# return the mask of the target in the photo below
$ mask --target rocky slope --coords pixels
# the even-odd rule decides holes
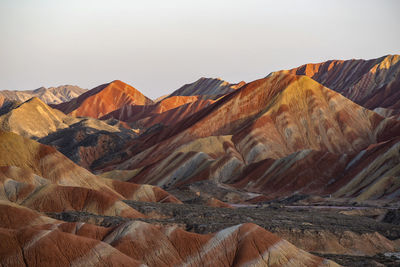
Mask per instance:
[[[133,87],[118,80],[113,81],[113,82],[101,85],[95,88],[90,90],[76,98],[71,100],[71,101],[52,106],[62,111],[66,114],[74,116],[83,116],[97,118],[103,117],[105,115],[126,105],[145,105],[153,103],[153,101],[145,96]]]
[[[215,78],[207,78],[203,77],[193,83],[187,84],[176,90],[167,97],[180,96],[193,96],[200,95],[208,97],[206,98],[214,99],[218,98],[223,95],[230,93],[236,90],[245,84],[244,80],[237,84],[231,84],[219,78],[213,79]]]
[[[135,126],[143,131],[157,124],[164,125],[172,125],[208,106],[216,101],[207,99],[201,96],[174,96],[162,100],[152,105],[126,105],[119,109],[110,113],[100,119],[105,119],[114,118],[123,121],[133,123]]]
[[[92,163],[106,155],[111,154],[122,149],[127,140],[135,137],[137,133],[129,129],[127,129],[125,125],[117,121],[113,120],[102,121],[91,118],[78,118],[75,123],[70,124],[68,128],[61,129],[46,136],[38,140],[39,142],[56,147],[59,151],[79,165],[89,170],[92,164]]]
[[[389,143],[392,152],[385,153],[389,148],[380,150],[375,156],[376,161],[384,161],[387,157],[391,158],[386,175],[381,177],[382,172],[359,176],[361,169],[355,170],[350,168],[362,155],[356,155],[376,143],[388,141],[400,135],[400,123],[394,120],[384,118],[373,112],[361,107],[335,92],[307,77],[282,73],[278,73],[267,78],[252,82],[169,128],[163,127],[132,141],[130,148],[123,151],[124,155],[116,155],[114,161],[104,164],[102,169],[108,171],[115,169],[131,170],[131,181],[142,183],[150,183],[168,187],[209,179],[222,183],[235,183],[243,188],[260,192],[269,193],[274,190],[280,193],[290,194],[298,190],[323,194],[336,192],[340,195],[360,196],[361,190],[366,184],[376,186],[391,183],[399,175],[396,167],[399,160],[396,142]],[[300,176],[291,183],[283,182],[279,183],[274,168],[279,170],[281,177],[291,177],[291,164],[299,169],[309,170],[316,175]],[[327,154],[326,168],[321,168],[322,176],[315,172],[315,159]],[[354,179],[359,181],[353,189],[340,193],[338,183],[342,186]],[[339,179],[334,175],[347,168],[352,174]],[[389,197],[392,192],[398,192],[397,182],[394,182],[393,187],[381,196]],[[260,190],[256,189],[255,180],[266,183]],[[255,174],[258,165],[263,169]],[[370,197],[381,197],[371,193]],[[266,179],[270,174],[272,180]],[[327,162],[338,162],[333,165]],[[369,161],[355,164],[365,164]],[[318,177],[318,183],[314,177]]]
[[[55,146],[58,150],[81,166],[89,169],[93,162],[107,154],[120,150],[128,139],[135,137],[136,133],[130,129],[126,125],[115,120],[106,120],[102,121],[91,118],[77,118],[66,115],[60,111],[50,107],[37,98],[33,98],[20,104],[16,104],[12,102],[6,103],[4,107],[0,109],[0,129],[13,132],[26,137],[37,140],[42,143]]]
[[[327,152],[308,150],[303,150],[278,160],[268,159],[250,165],[243,171],[243,175],[237,178],[235,187],[248,190],[252,192],[262,192],[268,195],[271,199],[282,196],[289,195],[295,192],[302,194],[317,195],[330,195],[342,198],[353,198],[357,201],[363,201],[369,199],[397,199],[400,191],[400,149],[400,138],[371,146],[355,154],[335,154]]]
[[[33,97],[37,97],[47,104],[57,104],[69,101],[77,97],[87,91],[86,89],[83,89],[77,86],[67,85],[55,87],[46,88],[44,86],[34,90],[18,91],[14,91],[6,90],[0,91],[0,95],[8,99],[20,102],[24,102]]]
[[[9,109],[4,111],[0,118],[0,125],[3,130],[10,131],[29,138],[38,139],[48,135],[48,134],[68,127],[68,124],[73,123],[66,115],[59,111],[51,108],[38,98],[34,97],[18,105],[9,107]]]
[[[400,55],[388,55],[380,58],[369,60],[332,60],[321,63],[313,64],[306,64],[294,69],[288,70],[288,73],[300,75],[305,75],[317,81],[325,86],[338,92],[355,102],[369,109],[376,109],[381,110],[381,114],[389,112],[388,116],[400,114]]]
[[[220,231],[214,234],[203,235],[190,233],[173,226],[162,227],[138,221],[127,222],[116,227],[105,228],[85,223],[70,223],[54,220],[26,208],[8,202],[0,201],[0,216],[6,220],[0,220],[0,236],[3,241],[0,245],[1,265],[13,266],[26,265],[30,266],[43,265],[71,266],[108,266],[113,265],[128,266],[197,266],[206,263],[210,266],[278,266],[286,264],[294,266],[339,266],[333,262],[316,256],[297,248],[288,242],[254,224],[239,224]],[[30,224],[19,225],[17,218],[30,218]],[[62,245],[68,242],[68,246]]]
[[[152,186],[144,187],[117,181],[108,180],[94,175],[88,171],[78,166],[53,148],[19,136],[12,133],[0,131],[0,199],[11,201],[38,211],[49,212],[57,212],[68,210],[89,211],[95,214],[108,215],[115,215],[129,217],[144,217],[121,201],[127,199],[142,199],[146,201],[165,201],[178,202],[180,201],[160,189]]]

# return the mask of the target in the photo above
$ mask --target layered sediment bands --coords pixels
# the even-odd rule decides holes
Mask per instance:
[[[245,266],[257,264],[261,266],[273,266],[287,264],[299,266],[339,266],[333,262],[317,257],[297,248],[290,243],[254,224],[240,224],[219,231],[213,234],[204,235],[187,232],[175,226],[157,226],[139,221],[129,221],[116,227],[105,228],[80,222],[76,223],[71,223],[54,220],[28,209],[9,202],[0,201],[1,217],[7,219],[0,221],[0,235],[2,241],[0,245],[0,263],[7,266],[32,265],[83,266],[109,266],[114,263],[120,266],[168,266],[198,266],[206,263],[212,266]],[[17,218],[30,218],[30,224],[19,224]],[[6,218],[11,218],[15,223]]]
[[[354,198],[358,201],[384,199],[397,199],[400,189],[399,179],[400,175],[400,142],[399,138],[372,146],[355,154],[334,154],[327,152],[308,150],[299,151],[287,157],[275,160],[267,159],[248,166],[243,172],[243,176],[238,178],[235,187],[266,194],[271,198],[289,195],[294,192],[313,195],[321,195],[332,194],[336,197],[343,197]]]
[[[326,62],[315,64],[306,64],[294,69],[287,71],[290,73],[300,75],[306,75],[317,81],[325,86],[338,92],[355,102],[369,109],[374,109],[379,107],[400,110],[400,83],[400,55],[389,55],[380,58],[369,60],[331,60]]]
[[[120,194],[126,199],[136,201],[152,202],[169,203],[182,203],[180,200],[158,187],[150,185],[144,184],[138,184],[128,183],[110,179],[103,178],[102,181],[108,186]]]
[[[106,155],[113,153],[121,149],[127,140],[135,137],[136,133],[129,129],[126,129],[124,125],[118,122],[110,121],[102,121],[91,118],[82,118],[69,126],[69,127],[50,134],[47,136],[38,140],[39,142],[56,147],[59,151],[79,165],[89,170],[92,163]]]
[[[278,230],[276,234],[294,244],[301,249],[314,252],[328,254],[362,255],[367,255],[372,256],[377,254],[377,252],[397,251],[399,248],[398,242],[395,242],[386,238],[377,232],[373,233],[366,233],[360,234],[350,231],[339,232],[326,230],[299,230],[297,229],[287,230]]]
[[[165,99],[176,96],[195,96],[197,95],[208,96],[208,98],[215,99],[222,95],[230,93],[236,90],[246,84],[243,80],[237,84],[231,84],[227,82],[220,79],[206,78],[203,77],[193,83],[187,84],[176,90]]]
[[[38,143],[32,140],[26,139],[9,132],[0,132],[0,185],[0,195],[1,199],[15,202],[39,211],[48,212],[60,212],[66,210],[88,211],[95,214],[136,218],[144,216],[121,201],[131,199],[149,201],[180,202],[178,200],[159,188],[151,186],[139,186],[122,182],[113,182],[96,176],[75,164],[53,148]]]
[[[400,247],[399,239],[400,228],[396,225],[379,222],[367,217],[353,216],[344,216],[334,208],[296,207],[283,207],[278,208],[274,205],[239,207],[232,209],[207,207],[200,205],[183,204],[183,205],[151,203],[142,203],[127,201],[127,204],[149,216],[155,213],[159,215],[158,219],[150,221],[169,226],[172,217],[177,226],[201,234],[216,232],[232,226],[250,221],[288,240],[294,245],[307,251],[325,253],[353,255],[373,255],[386,252],[397,252]],[[117,226],[125,221],[117,222],[105,219],[105,223],[112,223]],[[342,210],[348,210],[344,206]]]
[[[115,120],[102,121],[91,118],[76,118],[68,116],[56,109],[51,108],[47,105],[37,98],[33,98],[21,104],[11,104],[4,108],[0,112],[0,129],[13,132],[28,138],[35,139],[42,143],[55,146],[58,150],[78,164],[88,169],[93,162],[107,154],[121,149],[126,140],[135,137],[136,133],[121,123]]]
[[[234,226],[223,230],[211,235],[200,235],[186,232],[177,228],[167,228],[161,229],[143,222],[130,222],[120,226],[103,240],[126,254],[136,259],[139,259],[150,266],[199,266],[206,262],[211,266],[242,266],[251,265],[270,266],[288,264],[312,266],[335,266],[335,263],[316,257],[298,249],[287,241],[281,239],[275,235],[253,224],[246,224]],[[152,246],[159,247],[156,254]],[[182,242],[182,240],[187,240],[187,242]]]
[[[123,121],[137,121],[144,118],[154,115],[162,113],[188,103],[197,101],[201,99],[199,96],[175,96],[173,97],[167,98],[153,104],[149,105],[127,105],[104,116],[102,119],[113,118]]]
[[[3,97],[13,101],[24,102],[28,100],[33,97],[37,97],[42,101],[47,104],[57,104],[68,101],[82,94],[88,90],[84,89],[77,86],[67,85],[62,85],[62,86],[46,88],[42,87],[35,90],[18,91],[14,91],[4,90],[0,91],[0,97]]]
[[[133,87],[121,81],[117,80],[110,83],[99,86],[91,90],[68,102],[67,102],[52,106],[68,114],[74,116],[84,116],[88,117],[99,118],[113,111],[121,108],[125,105],[145,105],[154,103]]]
[[[123,198],[117,193],[104,185],[103,191],[75,186],[63,186],[53,183],[48,180],[34,174],[28,170],[15,167],[0,167],[0,199],[11,201],[40,212],[82,211],[100,215],[128,217],[131,218],[140,218],[145,216],[125,204],[122,200]],[[27,175],[21,179],[21,175]]]
[[[105,189],[105,191],[113,191],[107,187],[94,175],[88,171],[78,166],[55,149],[55,148],[38,143],[32,140],[26,139],[13,133],[0,131],[0,166],[14,166],[29,170],[38,175],[60,185],[75,186],[83,187],[93,189]]]
[[[134,181],[140,183],[153,183],[163,186],[167,188],[172,185],[185,183],[191,181],[197,180],[195,177],[199,177],[199,180],[204,179],[211,179],[220,182],[226,182],[230,179],[234,179],[240,172],[244,165],[242,161],[239,153],[235,150],[234,145],[231,140],[232,136],[209,136],[211,137],[200,138],[179,147],[163,160],[152,165],[147,166],[132,174],[130,181]]]
[[[149,128],[156,124],[169,125],[174,124],[206,107],[216,101],[208,99],[203,99],[197,96],[175,96],[161,101],[153,105],[139,106],[125,106],[122,108],[106,115],[101,119],[112,118],[127,122],[134,122],[137,127],[144,128]]]
[[[58,221],[43,215],[30,209],[11,202],[6,200],[1,199],[0,202],[0,228],[4,228],[15,229],[24,228],[37,225],[54,224],[58,223]]]
[[[149,128],[157,124],[160,124],[169,126],[173,125],[186,118],[192,115],[215,102],[212,100],[206,99],[201,99],[196,101],[188,103],[162,113],[144,118],[136,122],[140,125]]]
[[[131,147],[124,151],[123,162],[105,167],[104,170],[118,169],[123,170],[132,170],[130,181],[155,184],[167,187],[207,179],[225,183],[238,182],[242,179],[248,179],[240,185],[244,187],[252,180],[247,189],[257,190],[253,183],[259,183],[261,191],[275,184],[272,188],[278,192],[288,194],[300,189],[309,192],[331,192],[327,186],[339,171],[345,169],[345,164],[360,151],[375,143],[395,138],[400,132],[400,125],[397,121],[384,118],[373,112],[361,107],[335,92],[307,77],[280,73],[251,83],[169,128],[161,128],[150,135],[142,135],[131,143]],[[296,174],[295,166],[299,171],[301,166],[317,166],[312,162],[317,162],[320,157],[326,157],[330,164],[326,164],[326,169],[310,168],[306,177],[296,175],[296,179],[290,180],[290,173]],[[283,180],[275,179],[269,180],[267,175],[275,176],[280,168],[279,176]],[[245,178],[250,171],[261,178]],[[281,166],[270,173],[264,173],[272,166]],[[258,170],[258,174],[254,173],[254,168]]]
[[[33,98],[25,102],[12,108],[7,113],[0,115],[0,121],[1,129],[14,132],[25,137],[36,139],[38,139],[48,135],[48,134],[68,127],[67,116],[61,112],[48,106],[39,99],[37,98]]]
[[[78,187],[62,186],[52,184],[37,189],[30,194],[28,198],[22,201],[21,204],[32,209],[42,212],[56,212],[76,210],[76,211],[89,212],[94,214],[110,216],[119,216],[127,218],[141,218],[146,216],[129,207],[124,203],[121,200],[118,196],[101,192],[101,191]]]
[[[26,229],[14,230],[0,228],[0,237],[2,241],[0,247],[1,254],[0,261],[2,265],[7,266],[110,266],[114,265],[123,266],[141,266],[140,262],[136,261],[109,245],[101,241],[87,238],[68,233],[50,229],[46,230],[25,228]]]

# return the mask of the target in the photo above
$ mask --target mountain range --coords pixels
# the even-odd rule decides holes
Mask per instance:
[[[77,86],[67,85],[62,86],[54,87],[47,88],[43,87],[33,90],[18,91],[4,90],[0,91],[0,96],[12,100],[19,102],[23,102],[33,97],[37,97],[47,104],[57,104],[65,102],[77,97],[88,90],[84,89]]]
[[[132,86],[117,80],[86,90],[71,85],[26,91],[0,91],[0,230],[1,239],[8,245],[0,245],[1,265],[53,265],[62,258],[62,265],[100,265],[197,266],[206,263],[212,266],[337,266],[331,259],[341,264],[364,261],[373,264],[386,263],[384,253],[400,253],[400,60],[400,55],[390,55],[370,60],[334,60],[273,72],[255,81],[234,83],[204,77],[156,100],[152,100]],[[278,224],[263,222],[268,214],[275,214]],[[69,242],[70,246],[65,252],[60,249],[63,242]],[[30,218],[30,222],[22,223],[20,218]],[[44,245],[50,247],[45,251],[40,250]]]

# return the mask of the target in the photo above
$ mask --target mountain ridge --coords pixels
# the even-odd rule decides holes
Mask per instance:
[[[124,105],[131,104],[137,104],[141,105],[154,103],[153,101],[145,96],[135,88],[119,80],[115,80],[115,81],[98,86],[77,97],[68,102],[65,102],[57,105],[53,105],[53,107],[62,111],[66,114],[74,116],[84,116],[96,118],[99,118],[111,112],[120,108]]]
[[[12,91],[10,90],[0,90],[0,95],[10,100],[16,100],[14,101],[24,102],[29,99],[33,97],[37,97],[47,104],[57,104],[68,101],[78,96],[87,91],[86,89],[83,89],[77,86],[69,85],[61,85],[61,86],[45,88],[46,87],[41,87],[37,89],[21,91],[17,90]]]

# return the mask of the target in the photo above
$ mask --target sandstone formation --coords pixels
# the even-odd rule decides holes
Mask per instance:
[[[101,85],[70,100],[50,107],[36,97],[21,103],[0,96],[0,241],[0,265],[127,266],[338,266],[333,262],[322,258],[338,259],[347,265],[347,258],[366,260],[364,265],[386,263],[384,253],[397,253],[400,248],[400,229],[397,216],[400,197],[400,75],[400,56],[391,55],[371,60],[334,60],[271,73],[265,78],[248,83],[231,84],[219,79],[201,79],[153,102],[134,88],[120,81]],[[399,265],[400,261],[392,258],[390,264]]]
[[[57,104],[65,102],[77,97],[87,91],[86,89],[83,89],[77,86],[67,85],[55,87],[46,88],[44,86],[34,90],[18,91],[14,91],[6,90],[0,91],[0,95],[8,99],[20,102],[24,102],[33,97],[37,97],[47,104]]]
[[[381,108],[392,110],[391,114],[400,114],[400,55],[389,55],[380,58],[369,60],[331,60],[326,62],[314,64],[306,64],[294,69],[288,70],[289,73],[300,75],[305,75],[317,81],[325,86],[338,92],[356,103],[361,105],[371,110]]]
[[[73,120],[74,123],[70,124],[68,128],[65,128],[52,133],[38,140],[41,143],[54,146],[62,153],[79,165],[88,169],[90,169],[92,163],[106,155],[111,154],[122,149],[126,141],[136,136],[136,132],[131,129],[128,129],[125,124],[115,120],[110,120],[102,121],[91,118],[79,118]]]
[[[130,181],[134,182],[154,184],[168,188],[205,179],[209,179],[222,183],[232,183],[239,187],[255,192],[266,193],[276,192],[273,196],[290,194],[299,190],[309,193],[326,194],[336,192],[342,195],[334,185],[341,179],[341,186],[357,177],[357,171],[340,179],[335,174],[344,170],[348,164],[371,145],[382,142],[389,142],[395,152],[397,146],[391,140],[399,136],[400,130],[399,122],[385,118],[352,102],[339,94],[304,76],[299,76],[283,73],[277,73],[267,78],[252,82],[169,128],[161,128],[133,140],[129,148],[123,151],[124,155],[116,156],[115,160],[103,165],[103,170],[131,170]],[[393,151],[386,179],[378,174],[369,176],[368,180],[371,186],[379,180],[384,179],[378,184],[385,185],[399,175],[396,167],[400,157]],[[290,174],[292,165],[299,169],[310,170],[308,175],[293,179]],[[319,174],[312,166],[318,166],[317,159],[326,155],[328,160]],[[258,172],[260,183],[265,183],[264,189],[257,189],[253,176],[258,168],[263,168]],[[398,192],[397,182],[394,182],[394,187],[382,195],[375,194],[374,198],[390,197],[391,192]],[[354,191],[347,191],[343,195],[364,198]],[[384,159],[390,155],[381,150],[375,157]],[[269,174],[265,172],[270,168],[279,169],[280,177],[271,169]],[[365,188],[362,182],[357,189]],[[269,180],[266,175],[272,175]],[[314,177],[319,179],[317,184]],[[294,168],[293,173],[298,173]]]
[[[52,109],[38,98],[34,97],[16,106],[8,108],[7,112],[0,116],[0,123],[2,130],[11,131],[28,138],[37,139],[44,137],[51,133],[61,129],[67,128],[70,123],[67,116],[61,112],[55,109]]]
[[[1,199],[14,202],[38,211],[47,212],[58,212],[69,210],[87,211],[95,214],[136,218],[144,216],[121,201],[127,199],[145,201],[180,202],[178,200],[159,188],[151,186],[146,187],[115,181],[111,181],[101,178],[78,166],[53,148],[19,136],[12,133],[0,131],[0,195]]]
[[[146,97],[133,87],[118,80],[113,81],[113,82],[101,85],[95,88],[90,90],[76,98],[70,101],[52,106],[68,114],[74,116],[83,116],[97,118],[103,117],[105,115],[126,105],[132,104],[139,105],[145,105],[153,103],[152,100]]]
[[[214,234],[203,235],[190,233],[173,226],[167,227],[161,227],[138,221],[128,222],[116,227],[105,228],[84,223],[67,223],[51,219],[36,212],[8,202],[0,201],[0,216],[5,219],[9,217],[12,219],[29,217],[31,223],[23,225],[6,220],[0,220],[0,236],[3,241],[0,245],[0,261],[2,265],[13,266],[26,265],[30,266],[43,265],[71,266],[108,266],[112,265],[129,266],[198,266],[206,262],[210,266],[281,266],[287,264],[294,266],[339,266],[333,262],[317,257],[297,248],[288,242],[254,224],[240,224],[220,231]],[[62,245],[68,242],[68,246]]]
[[[244,80],[237,84],[231,84],[219,78],[213,79],[215,78],[207,78],[203,77],[198,80],[190,84],[186,84],[169,95],[168,97],[179,96],[193,96],[200,95],[208,97],[206,98],[214,99],[218,98],[222,95],[224,95],[232,92],[243,86],[245,84]]]
[[[77,118],[66,115],[60,111],[50,107],[37,98],[32,98],[25,102],[18,104],[10,102],[0,109],[0,129],[13,132],[25,137],[37,140],[42,143],[55,146],[58,150],[81,166],[89,169],[92,163],[105,155],[121,149],[127,140],[136,136],[135,132],[124,124],[115,120],[106,120],[102,121],[92,118]]]
[[[136,127],[143,129],[147,129],[157,124],[166,125],[172,125],[206,107],[216,101],[207,99],[200,96],[174,96],[162,100],[152,105],[127,105],[115,111],[109,113],[100,119],[114,118],[122,121],[134,123]]]

